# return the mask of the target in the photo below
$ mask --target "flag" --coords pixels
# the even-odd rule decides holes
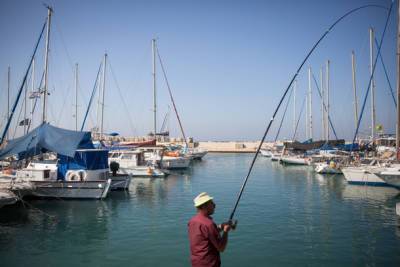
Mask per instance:
[[[33,91],[35,92],[31,92],[29,98],[30,99],[40,98],[41,92],[39,91]]]
[[[30,119],[28,118],[23,119],[25,120],[20,121],[18,125],[20,126],[29,125],[30,121]]]

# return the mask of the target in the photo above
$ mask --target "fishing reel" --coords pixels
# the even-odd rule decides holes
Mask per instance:
[[[219,226],[220,229],[223,230],[224,225],[230,225],[231,229],[234,230],[235,230],[238,222],[237,220],[230,220],[227,222],[225,222],[220,225]]]
[[[235,230],[238,222],[237,220],[232,220],[234,221],[230,220],[228,223],[230,224],[232,230]]]

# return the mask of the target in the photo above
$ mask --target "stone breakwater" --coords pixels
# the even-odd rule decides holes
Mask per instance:
[[[260,141],[198,141],[194,142],[188,142],[189,147],[194,147],[208,150],[209,152],[222,153],[254,153],[259,145]],[[157,142],[157,145],[169,145],[171,144],[184,145],[184,142],[175,140],[173,142],[169,141],[170,142]],[[262,147],[272,147],[272,143],[264,143]]]
[[[198,143],[198,147],[203,149],[207,149],[209,152],[230,153],[254,153],[257,149],[259,145],[260,141],[210,141],[202,142],[204,141],[200,141],[196,143]],[[267,146],[267,144],[264,144],[263,147]]]

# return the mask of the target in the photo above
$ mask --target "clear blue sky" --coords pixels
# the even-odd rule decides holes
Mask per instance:
[[[50,123],[66,128],[74,129],[74,64],[79,63],[79,126],[83,117],[103,54],[107,51],[117,84],[109,68],[106,79],[105,128],[107,132],[118,132],[124,135],[143,135],[153,130],[152,113],[151,39],[156,37],[158,46],[187,136],[191,136],[198,140],[259,140],[285,88],[308,51],[325,30],[338,18],[349,10],[365,4],[379,4],[389,7],[391,1],[348,1],[344,0],[324,1],[55,1],[47,1],[55,10],[52,21],[49,86],[51,93],[48,114]],[[311,66],[316,76],[328,58],[331,62],[330,69],[331,115],[339,137],[350,139],[354,132],[353,100],[350,51],[355,50],[359,103],[364,98],[369,78],[369,27],[373,27],[379,41],[383,31],[387,10],[374,8],[359,11],[341,22],[321,44],[311,57],[298,77],[297,115],[308,85],[307,67]],[[3,128],[6,111],[7,66],[11,66],[11,87],[13,100],[20,84],[47,13],[40,0],[1,0],[0,5],[0,28],[1,38],[0,61],[0,122]],[[395,111],[382,66],[378,60],[376,75],[376,98],[377,122],[383,124],[386,133],[394,133]],[[396,85],[396,56],[397,2],[393,10],[382,48],[382,53],[393,89]],[[165,82],[158,64],[158,120],[160,125],[170,103]],[[314,139],[320,138],[320,101],[313,83]],[[282,130],[282,138],[290,138],[293,133],[293,109],[291,105]],[[36,80],[37,82],[43,70],[44,42],[38,54]],[[369,98],[360,131],[367,133],[370,123]],[[175,116],[171,113],[170,128],[173,136],[181,136]],[[282,112],[282,108],[267,139],[274,139]],[[86,129],[95,125],[96,109],[94,104]],[[305,139],[304,114],[299,131],[299,140]],[[121,94],[129,110],[124,107]]]

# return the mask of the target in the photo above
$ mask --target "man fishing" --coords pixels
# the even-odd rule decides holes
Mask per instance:
[[[227,245],[228,239],[228,232],[235,226],[230,223],[223,223],[218,227],[210,216],[213,214],[216,206],[212,197],[205,192],[203,192],[194,199],[194,205],[197,209],[197,214],[188,222],[188,230],[190,245],[192,267],[217,267],[221,266],[220,253],[224,251]],[[220,235],[220,231],[223,231],[222,236]]]

